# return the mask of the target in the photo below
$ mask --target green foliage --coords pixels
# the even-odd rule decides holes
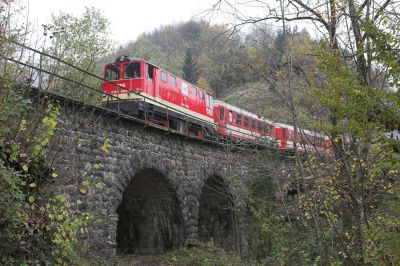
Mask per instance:
[[[122,54],[128,55],[133,57],[140,58],[144,59],[158,66],[160,66],[177,75],[182,77],[182,68],[183,56],[182,54],[174,53],[173,55],[169,55],[162,51],[162,48],[155,44],[151,42],[149,38],[145,35],[142,35],[133,43],[128,44],[126,48],[122,48],[113,56],[115,57]]]
[[[102,152],[109,153],[110,151],[111,143],[110,139],[106,138],[104,141],[104,142],[100,149]]]
[[[193,59],[192,53],[191,49],[187,49],[185,54],[185,58],[183,68],[183,78],[193,84],[196,84],[198,80],[199,76],[197,64],[196,60]]]
[[[18,258],[19,248],[21,244],[22,238],[20,231],[25,227],[26,223],[24,219],[25,195],[21,188],[22,174],[7,166],[5,164],[4,158],[0,158],[0,214],[0,264],[11,264]],[[2,152],[1,155],[5,156]]]
[[[228,265],[232,266],[239,265],[243,265],[240,260],[236,255],[227,253],[223,249],[216,247],[212,241],[204,244],[198,244],[192,247],[191,245],[185,245],[178,249],[174,251],[167,254],[166,257],[169,262],[174,265],[178,265],[209,266],[219,266]]]
[[[54,245],[51,250],[52,258],[57,265],[69,265],[78,262],[80,259],[76,252],[78,247],[81,248],[81,252],[87,251],[85,245],[80,244],[78,240],[78,234],[83,234],[88,226],[94,222],[94,216],[86,212],[79,212],[71,208],[71,203],[67,202],[65,195],[59,195],[54,198],[49,200],[44,209],[45,212],[49,219],[46,225],[46,229],[51,235],[51,240]]]
[[[4,76],[0,83],[0,124],[2,125],[0,128],[0,143],[10,134],[14,134],[16,130],[24,131],[27,129],[25,117],[32,113],[32,109],[29,98],[25,97],[27,92],[24,87],[13,87],[11,82]]]
[[[59,117],[59,111],[60,107],[57,105],[49,104],[46,112],[48,115],[42,119],[42,122],[46,129],[42,136],[38,138],[39,137],[34,138],[35,143],[34,148],[32,153],[32,157],[33,159],[37,159],[40,154],[41,157],[45,157],[45,154],[43,148],[51,141],[54,136],[54,132],[57,125],[58,115]]]
[[[102,66],[100,63],[100,59],[110,52],[112,46],[112,42],[109,38],[109,22],[100,10],[93,8],[86,8],[83,14],[77,17],[61,12],[57,15],[53,15],[51,23],[44,26],[44,35],[50,37],[50,43],[45,52],[63,60],[90,73],[96,72],[97,75],[102,76]],[[101,100],[101,95],[68,81],[60,80],[52,76],[47,76],[42,85],[51,91],[57,93],[93,104],[98,104]],[[95,88],[99,88],[100,80],[80,71],[45,57],[43,64],[45,68],[62,76]]]
[[[366,261],[378,265],[396,265],[400,264],[400,234],[399,230],[400,224],[400,207],[398,203],[398,199],[400,192],[398,187],[392,187],[390,191],[395,196],[391,199],[385,201],[381,209],[372,217],[370,229],[366,229],[365,233],[366,237]]]
[[[94,221],[90,214],[77,211],[63,194],[49,199],[41,193],[48,181],[59,176],[47,165],[44,150],[54,137],[59,115],[59,105],[49,104],[43,114],[38,109],[34,109],[27,95],[26,88],[13,86],[4,79],[0,83],[3,89],[0,93],[0,118],[2,122],[0,126],[0,227],[0,264],[5,265],[28,264],[38,264],[63,265],[76,264],[79,259],[77,252],[82,244],[78,242],[78,236],[85,233],[85,228]],[[94,184],[98,189],[105,185],[103,183]]]
[[[189,21],[189,22],[163,27],[155,30],[151,33],[141,35],[136,41],[130,43],[116,51],[114,58],[118,55],[124,54],[134,57],[142,58],[168,70],[177,75],[184,76],[185,59],[185,55],[188,49],[190,49],[192,58],[196,58],[198,71],[198,75],[204,77],[210,86],[212,91],[216,93],[220,93],[224,90],[240,83],[245,79],[245,72],[239,58],[240,44],[240,40],[238,36],[229,34],[229,30],[227,26],[211,26],[203,21]],[[193,78],[194,84],[199,76]],[[189,80],[193,77],[186,76]]]

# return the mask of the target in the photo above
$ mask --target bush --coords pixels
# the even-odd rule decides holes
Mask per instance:
[[[178,265],[207,266],[217,266],[228,265],[232,266],[237,265],[243,265],[237,255],[228,253],[221,248],[215,246],[212,240],[211,242],[205,243],[201,243],[197,245],[193,246],[187,243],[180,248],[166,255],[168,261],[174,265]]]

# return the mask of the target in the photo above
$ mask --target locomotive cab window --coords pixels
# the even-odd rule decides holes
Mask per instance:
[[[140,64],[138,63],[132,63],[130,64],[126,64],[124,67],[124,79],[136,78],[140,78]]]
[[[167,73],[163,71],[161,71],[161,80],[166,83],[167,81]]]
[[[154,67],[150,65],[147,65],[147,70],[146,77],[150,79],[153,79],[154,77]]]
[[[224,121],[224,108],[222,107],[220,107],[220,120],[223,121]]]
[[[106,67],[106,80],[118,80],[120,75],[120,65],[118,64],[116,65],[110,65]]]

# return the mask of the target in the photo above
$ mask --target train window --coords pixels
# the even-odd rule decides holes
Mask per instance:
[[[269,129],[269,124],[268,123],[264,123],[263,129],[264,127],[264,133],[269,134],[270,134]]]
[[[147,70],[146,77],[150,79],[153,79],[154,75],[154,67],[150,65],[147,65]]]
[[[242,114],[238,114],[237,112],[236,117],[236,125],[241,125],[242,123]]]
[[[251,123],[252,129],[256,129],[256,121],[253,117],[251,120]]]
[[[203,99],[204,99],[204,91],[200,90],[200,98]]]
[[[287,129],[286,128],[282,128],[282,138],[286,138],[286,131]]]
[[[245,116],[244,117],[244,127],[246,127],[246,129],[249,125],[249,117]]]
[[[161,80],[166,83],[167,81],[167,73],[163,71],[161,71]]]
[[[188,95],[188,85],[186,83],[182,82],[181,88],[182,90],[182,94],[187,95]]]
[[[174,76],[170,76],[171,85],[175,87],[176,85],[176,77]]]
[[[192,95],[193,97],[197,97],[197,88],[194,86],[192,86]]]
[[[233,112],[231,111],[229,111],[228,118],[229,118],[229,122],[231,122],[232,124],[233,120]]]
[[[223,121],[224,121],[224,113],[225,115],[224,108],[222,107],[220,107],[220,120]]]
[[[269,129],[270,135],[272,135],[273,137],[275,129],[274,126],[270,125]]]
[[[106,80],[118,80],[120,75],[120,65],[118,64],[116,65],[110,65],[106,67]]]
[[[140,78],[140,64],[138,63],[132,63],[130,64],[126,64],[124,67],[124,79],[136,78]]]

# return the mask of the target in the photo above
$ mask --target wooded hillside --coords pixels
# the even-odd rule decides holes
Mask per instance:
[[[60,106],[43,97],[38,105],[28,98],[33,83],[38,91],[55,93],[78,101],[85,105],[101,106],[101,81],[93,74],[102,75],[103,64],[120,55],[143,58],[195,83],[200,87],[214,93],[215,97],[279,122],[284,122],[293,126],[293,150],[290,154],[254,148],[252,152],[265,154],[265,160],[254,161],[254,167],[277,159],[284,163],[263,177],[242,182],[238,177],[231,185],[241,194],[246,210],[235,212],[235,224],[241,222],[242,245],[232,245],[230,252],[217,247],[213,241],[206,243],[182,243],[182,248],[167,254],[165,261],[174,265],[400,265],[400,142],[397,135],[400,125],[400,4],[393,0],[380,0],[281,1],[274,7],[262,1],[255,1],[262,16],[243,15],[237,8],[252,6],[253,1],[218,1],[209,11],[235,14],[236,25],[216,25],[197,20],[158,28],[114,50],[109,34],[109,22],[99,9],[89,7],[79,16],[63,13],[56,15],[40,31],[40,40],[31,43],[31,29],[18,19],[23,10],[17,1],[0,1],[0,265],[71,265],[113,263],[90,257],[90,248],[78,240],[95,222],[95,213],[80,211],[81,201],[70,203],[64,194],[48,196],[45,189],[58,177],[47,151],[57,133]],[[331,144],[332,153],[299,151],[305,128],[324,134]],[[76,185],[78,194],[87,195],[90,187],[103,188],[105,183],[85,180]],[[103,145],[96,150],[98,154],[110,152],[110,139],[105,139]],[[295,26],[297,22],[306,22],[317,36]],[[280,22],[279,31],[268,26],[269,21]],[[232,152],[228,142],[223,142],[227,153]],[[63,146],[59,150],[68,154],[69,149]],[[102,168],[102,164],[94,164],[93,169]],[[238,30],[244,25],[248,25],[247,31]]]

